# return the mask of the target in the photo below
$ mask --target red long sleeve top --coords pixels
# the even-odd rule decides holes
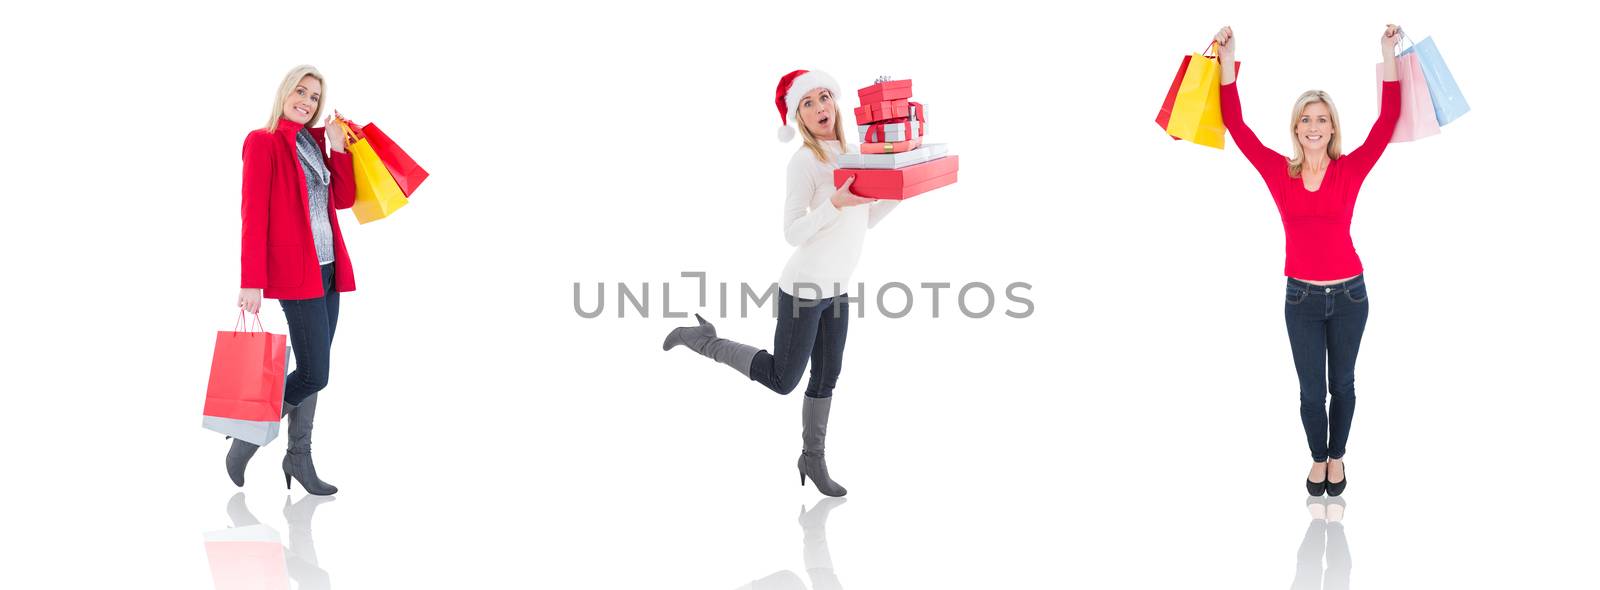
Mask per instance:
[[[352,267],[334,210],[350,208],[355,200],[354,171],[349,153],[334,152],[326,158],[331,177],[329,204],[326,211],[311,212],[304,175],[294,137],[304,126],[283,118],[275,132],[258,130],[248,133],[243,146],[241,273],[241,288],[263,288],[265,298],[285,300],[309,299],[324,296],[316,249],[310,223],[310,214],[327,215],[333,232],[335,259],[335,291],[344,292],[355,290]],[[320,146],[326,147],[322,128],[312,128],[312,135]]]
[[[1223,85],[1220,90],[1223,121],[1238,147],[1263,177],[1278,208],[1285,232],[1285,275],[1302,280],[1336,280],[1362,274],[1362,265],[1349,234],[1356,198],[1363,181],[1389,143],[1400,114],[1400,82],[1386,82],[1382,83],[1380,114],[1366,140],[1359,148],[1330,162],[1318,191],[1307,191],[1302,179],[1290,176],[1288,158],[1264,146],[1244,122],[1236,84]]]

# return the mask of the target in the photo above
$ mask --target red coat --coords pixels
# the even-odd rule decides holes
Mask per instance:
[[[243,145],[241,288],[263,288],[265,298],[288,300],[319,298],[324,295],[316,250],[310,227],[308,192],[294,137],[304,126],[283,118],[274,133],[263,130],[250,131]],[[332,228],[336,272],[335,287],[340,293],[355,290],[352,268],[334,210],[350,208],[355,198],[354,176],[351,158],[347,153],[333,152],[326,162],[331,174],[329,207],[326,211]],[[312,128],[311,133],[321,147],[326,147],[322,128]]]

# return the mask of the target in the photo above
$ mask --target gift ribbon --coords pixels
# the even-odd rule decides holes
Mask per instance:
[[[920,132],[914,133],[911,125],[912,121],[908,118],[895,121],[887,121],[870,124],[862,142],[873,143],[897,141],[908,141],[920,137]],[[904,132],[900,140],[892,140],[887,137],[886,130],[886,125],[904,125]]]
[[[870,124],[862,142],[873,143],[882,141],[887,138],[881,136],[883,129],[881,123]]]
[[[910,141],[925,136],[925,120],[921,103],[908,101],[910,117],[898,120],[886,121],[871,124],[863,141],[869,143],[894,141],[887,138],[885,125],[903,124],[905,131],[900,141]],[[914,119],[917,124],[916,129],[912,129],[911,124]]]

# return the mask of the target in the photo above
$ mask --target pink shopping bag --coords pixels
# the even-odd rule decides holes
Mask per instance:
[[[1441,133],[1435,113],[1427,82],[1424,76],[1418,56],[1415,52],[1410,52],[1396,58],[1397,77],[1400,83],[1401,99],[1401,112],[1390,143],[1412,141]],[[1384,71],[1380,62],[1377,66],[1377,78],[1379,82],[1381,102],[1381,88]]]

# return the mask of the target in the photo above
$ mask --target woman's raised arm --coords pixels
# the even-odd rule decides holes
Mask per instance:
[[[1380,42],[1384,71],[1383,80],[1387,82],[1398,81],[1395,53],[1395,48],[1402,34],[1399,25],[1388,24]]]
[[[1230,26],[1224,26],[1219,31],[1214,39],[1218,47],[1218,54],[1221,67],[1221,85],[1233,84],[1235,80],[1235,46],[1234,37]]]
[[[1266,147],[1245,123],[1242,116],[1242,109],[1235,82],[1235,50],[1236,42],[1230,27],[1225,26],[1217,33],[1216,40],[1222,76],[1220,93],[1221,111],[1224,125],[1239,149],[1265,179],[1270,182],[1286,171],[1287,161],[1284,156]]]

